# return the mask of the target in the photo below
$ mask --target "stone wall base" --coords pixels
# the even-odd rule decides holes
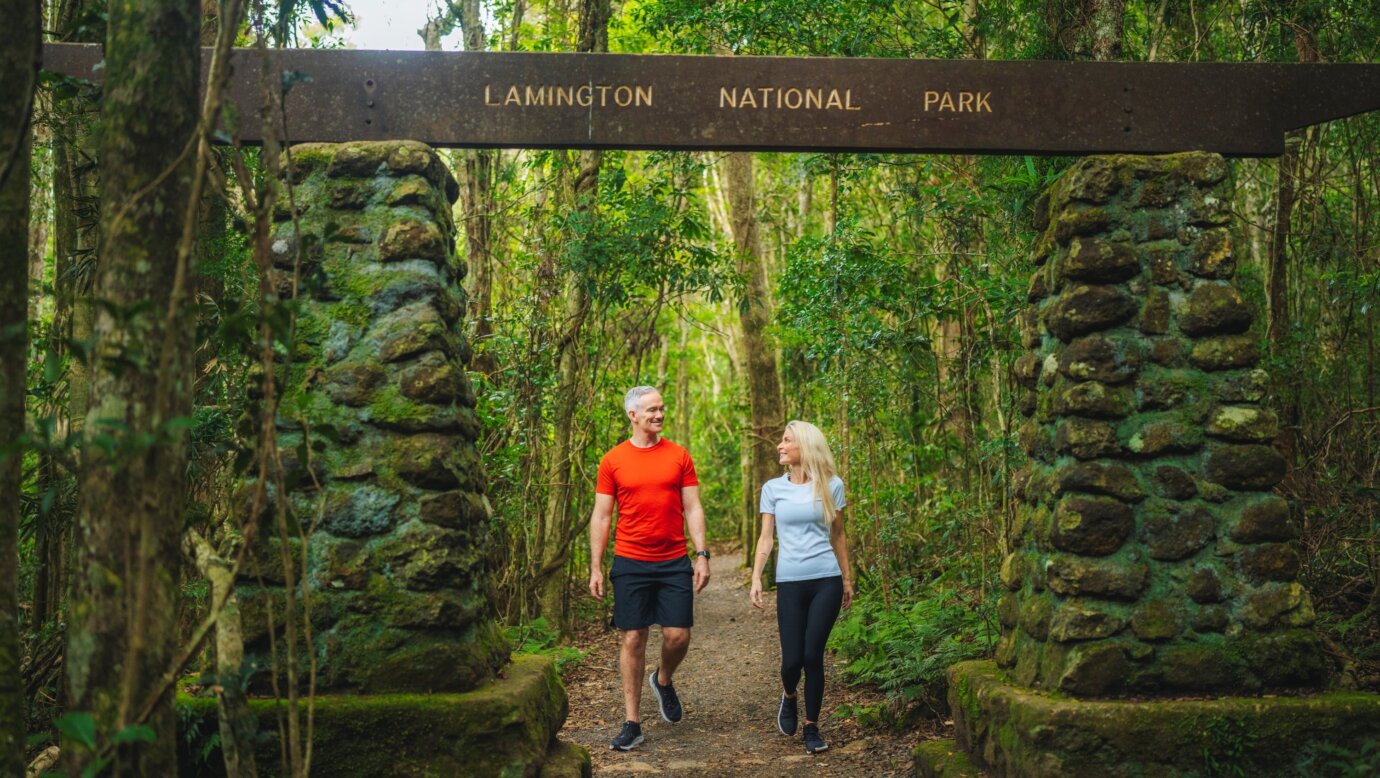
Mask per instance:
[[[1303,696],[1222,697],[1209,699],[1079,700],[1014,685],[991,661],[963,662],[950,668],[948,701],[953,712],[957,743],[981,770],[995,776],[1095,776],[1099,777],[1234,775],[1266,776],[1325,775],[1337,749],[1358,754],[1366,742],[1380,740],[1380,695],[1352,692],[1337,692]]]
[[[982,773],[974,765],[966,753],[960,749],[955,739],[924,740],[913,749],[915,778],[982,778]]]
[[[550,657],[520,656],[504,668],[504,677],[465,693],[425,694],[318,694],[315,703],[312,774],[335,778],[395,776],[411,778],[465,775],[558,778],[590,776],[590,760],[586,749],[554,740],[568,713],[566,693]],[[182,715],[179,743],[180,776],[217,776],[224,773],[218,748],[202,756],[203,745],[218,729],[215,700],[183,696],[178,700]],[[260,722],[256,753],[260,776],[280,775],[276,711],[287,704],[258,698],[250,703]]]

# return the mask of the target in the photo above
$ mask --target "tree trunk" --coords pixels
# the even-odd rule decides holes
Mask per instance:
[[[1268,307],[1267,337],[1272,351],[1277,355],[1288,346],[1288,335],[1291,325],[1289,302],[1290,293],[1288,244],[1291,236],[1292,216],[1298,195],[1299,181],[1304,166],[1302,150],[1307,134],[1307,129],[1287,134],[1284,153],[1278,161],[1276,203],[1273,232],[1269,247],[1269,263],[1267,285]],[[1281,426],[1276,443],[1286,463],[1292,469],[1297,449],[1297,432],[1299,421],[1299,385],[1285,376],[1276,376],[1292,386],[1281,394]],[[1310,27],[1301,23],[1295,26],[1295,44],[1300,63],[1318,62],[1319,58],[1317,43]]]
[[[784,423],[783,399],[775,349],[764,332],[772,317],[768,281],[758,233],[753,156],[749,151],[725,154],[725,185],[738,271],[745,281],[744,301],[739,307],[741,363],[744,367],[749,403],[749,432],[745,447],[750,453],[750,465],[744,487],[747,512],[743,522],[744,560],[749,565],[756,555],[757,497],[763,484],[781,472],[775,447]]]
[[[219,690],[217,697],[219,730],[224,764],[228,778],[250,778],[257,775],[253,745],[257,722],[247,703],[242,676],[244,659],[242,623],[232,564],[218,555],[209,542],[194,529],[188,529],[183,538],[184,551],[195,563],[198,570],[211,584],[211,603],[224,602],[217,619],[215,629],[215,673]]]
[[[78,302],[88,297],[96,263],[98,208],[96,148],[92,127],[95,120],[96,87],[81,87],[76,95],[55,102],[53,109],[54,317],[49,334],[49,350],[60,358],[68,357],[67,404],[57,404],[54,435],[60,439],[80,434],[87,409],[90,369],[83,350],[72,351],[70,343],[88,343],[92,329],[91,305]],[[59,615],[69,588],[68,573],[73,540],[71,523],[65,513],[60,524],[52,515],[37,540],[33,621],[36,625],[48,622]],[[77,29],[74,20],[85,12],[84,0],[74,0],[54,9],[52,24],[62,41],[95,43],[101,41],[88,27]],[[59,479],[58,464],[45,455],[39,469],[50,479]]]
[[[486,150],[465,150],[458,153],[462,161],[459,172],[462,216],[467,248],[467,269],[471,283],[469,293],[470,317],[473,322],[471,342],[474,350],[472,369],[487,376],[497,368],[488,349],[488,340],[493,336],[492,313],[492,249],[491,244],[493,203],[493,170],[498,160],[497,152]],[[459,10],[466,51],[482,51],[487,47],[479,0],[461,0]]]
[[[107,35],[101,156],[101,262],[94,293],[102,306],[95,323],[98,369],[92,377],[93,402],[86,427],[98,442],[84,448],[79,483],[77,567],[84,575],[71,608],[65,661],[69,710],[90,712],[95,717],[99,751],[111,758],[115,775],[172,775],[176,773],[176,725],[172,690],[162,684],[177,648],[181,532],[187,437],[175,422],[189,416],[193,383],[190,340],[195,320],[189,305],[169,311],[176,291],[168,279],[188,277],[178,268],[184,213],[192,196],[193,136],[198,113],[200,0],[147,0],[112,4]],[[153,743],[106,744],[151,704],[147,722],[157,735]],[[64,767],[68,773],[82,773],[94,757],[70,738],[63,743]]]
[[[40,5],[36,0],[3,0],[0,4],[0,18],[7,20],[0,28],[0,775],[23,775],[27,703],[20,669],[22,658],[19,623],[18,578],[18,527],[23,455],[16,443],[24,431],[26,367],[28,347],[27,318],[31,111],[39,71]]]
[[[566,626],[564,597],[567,580],[565,569],[570,553],[570,544],[576,534],[572,528],[571,500],[573,492],[571,473],[573,459],[572,430],[581,395],[580,339],[590,303],[583,280],[577,272],[569,272],[564,287],[562,309],[556,332],[557,376],[553,425],[554,429],[546,480],[548,489],[538,589],[540,613],[564,631]],[[601,151],[582,151],[577,153],[577,173],[572,185],[572,206],[588,223],[597,217],[598,174],[602,158]],[[581,0],[579,52],[607,52],[607,29],[610,13],[609,0]]]

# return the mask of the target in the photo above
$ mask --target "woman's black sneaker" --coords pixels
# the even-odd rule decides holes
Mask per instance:
[[[649,683],[657,699],[660,712],[663,719],[670,723],[675,723],[681,720],[683,713],[682,706],[672,684],[661,686],[658,681],[658,670],[654,670],[649,676]]]
[[[610,743],[610,750],[629,751],[643,742],[643,736],[639,722],[625,721],[620,733]]]
[[[825,751],[829,749],[828,744],[822,739],[817,724],[805,723],[803,731],[803,737],[806,753],[811,754]]]
[[[798,721],[797,706],[797,698],[787,696],[783,693],[781,699],[777,719],[778,729],[783,735],[792,736],[796,733]]]

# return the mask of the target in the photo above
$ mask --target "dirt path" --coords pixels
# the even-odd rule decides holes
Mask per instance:
[[[566,677],[571,713],[559,737],[589,748],[596,775],[642,774],[712,776],[910,776],[911,750],[921,733],[859,728],[850,720],[830,719],[830,714],[841,702],[874,703],[880,698],[848,689],[833,671],[834,657],[826,659],[826,687],[822,731],[832,750],[815,756],[806,755],[799,737],[787,738],[776,730],[775,717],[779,695],[779,648],[773,594],[764,610],[751,608],[740,555],[727,554],[713,558],[711,584],[696,600],[694,634],[687,658],[674,679],[685,709],[685,718],[674,726],[663,721],[644,681],[641,711],[645,742],[631,753],[609,751],[608,742],[623,723],[623,705],[618,673],[618,633],[610,629],[593,630],[579,647],[590,652]],[[660,630],[653,626],[647,652],[648,672],[659,662]]]

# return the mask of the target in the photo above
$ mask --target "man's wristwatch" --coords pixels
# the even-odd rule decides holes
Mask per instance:
[[[695,556],[706,558],[704,559],[708,560],[712,557],[708,550],[699,550],[694,553]]]

